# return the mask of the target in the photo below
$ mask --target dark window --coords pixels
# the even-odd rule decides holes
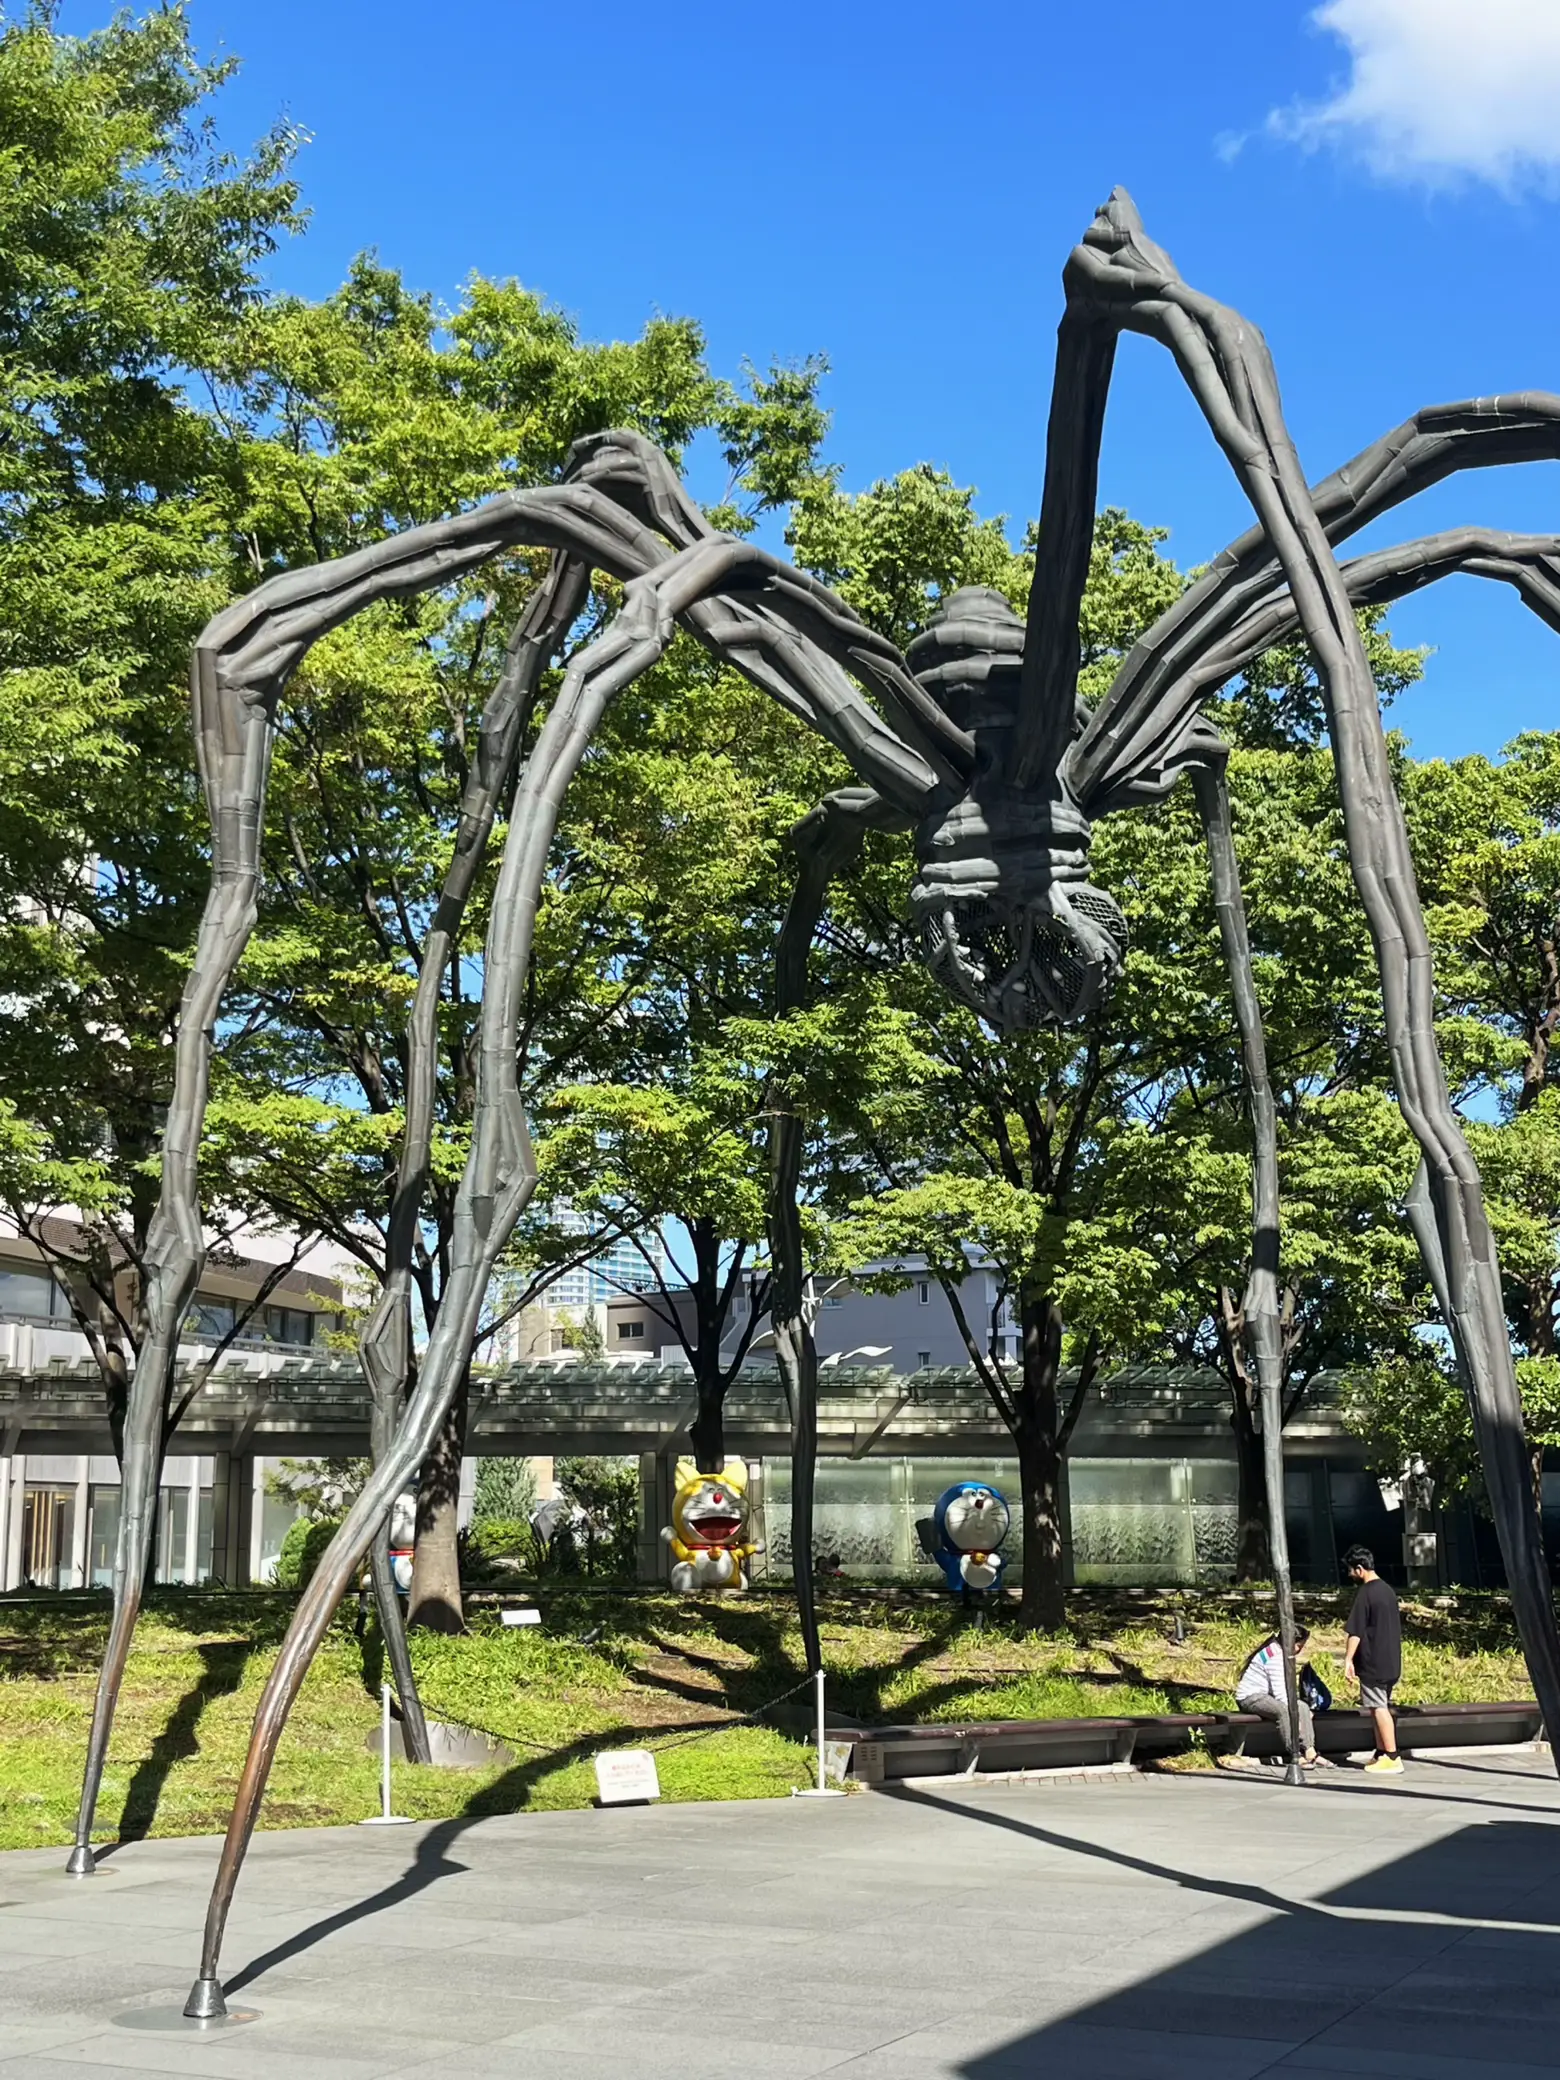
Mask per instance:
[[[618,1340],[643,1340],[645,1333],[645,1323],[641,1320],[620,1321],[617,1325]]]
[[[921,1280],[918,1287],[918,1296],[920,1304],[929,1304],[930,1298],[930,1282],[926,1280]]]
[[[68,1315],[68,1306],[64,1296],[47,1271],[36,1272],[0,1271],[0,1317],[46,1320]]]
[[[198,1295],[185,1321],[185,1333],[197,1339],[217,1341],[232,1332],[235,1316],[234,1304],[229,1300]]]
[[[258,1325],[251,1323],[248,1334],[263,1333],[266,1340],[298,1347],[312,1346],[315,1330],[315,1319],[313,1311],[282,1307],[270,1307],[265,1310],[263,1331],[259,1330]]]
[[[931,1351],[918,1351],[917,1356],[917,1369],[929,1369],[931,1362]]]

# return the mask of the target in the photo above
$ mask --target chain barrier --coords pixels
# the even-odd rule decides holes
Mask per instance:
[[[745,1714],[724,1719],[715,1725],[686,1734],[668,1736],[660,1740],[641,1738],[632,1743],[655,1753],[665,1753],[756,1722],[777,1705],[814,1686],[814,1678],[810,1675]],[[556,1744],[541,1743],[480,1724],[430,1695],[421,1683],[418,1690],[425,1708],[434,1715],[447,1715],[447,1722],[511,1747],[528,1749],[539,1754],[556,1753]],[[603,1751],[611,1746],[612,1735],[603,1734]]]

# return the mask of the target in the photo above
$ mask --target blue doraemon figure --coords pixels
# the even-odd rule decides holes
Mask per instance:
[[[1000,1549],[1010,1527],[1010,1510],[1001,1492],[985,1482],[967,1481],[950,1486],[938,1499],[932,1519],[919,1521],[916,1527],[924,1552],[942,1571],[948,1588],[955,1593],[981,1595],[999,1590],[1005,1565]]]

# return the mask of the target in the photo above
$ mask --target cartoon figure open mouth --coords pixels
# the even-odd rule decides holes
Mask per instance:
[[[687,1528],[692,1537],[691,1542],[710,1547],[724,1547],[734,1542],[742,1532],[744,1524],[741,1514],[721,1514],[715,1510],[689,1517]]]
[[[746,1467],[739,1461],[728,1461],[722,1473],[700,1474],[691,1462],[680,1462],[677,1471],[678,1485],[672,1508],[672,1523],[661,1534],[672,1547],[671,1584],[684,1593],[697,1589],[745,1588],[744,1562],[759,1548],[749,1540],[750,1509],[746,1493]]]

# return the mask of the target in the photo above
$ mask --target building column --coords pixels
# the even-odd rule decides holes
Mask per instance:
[[[240,1490],[240,1508],[247,1511],[247,1526],[243,1527],[241,1551],[247,1556],[244,1567],[244,1580],[250,1584],[259,1582],[263,1533],[263,1465],[260,1456],[256,1455],[237,1460],[233,1476]]]
[[[13,1484],[20,1433],[18,1426],[12,1425],[0,1431],[0,1592],[16,1586],[11,1570],[11,1526],[13,1517],[19,1518],[21,1510],[20,1488],[13,1494]]]
[[[185,1548],[182,1560],[185,1586],[196,1586],[198,1579],[199,1510],[201,1462],[200,1456],[192,1456],[188,1463],[190,1467],[187,1496]]]
[[[90,1457],[83,1455],[76,1485],[71,1558],[72,1588],[84,1588],[87,1584],[87,1566],[90,1496]]]
[[[9,1456],[9,1499],[6,1543],[0,1561],[0,1577],[8,1590],[22,1586],[24,1511],[27,1461],[25,1453],[15,1448]]]
[[[229,1450],[219,1450],[212,1454],[213,1477],[212,1578],[228,1587],[235,1586],[234,1567],[238,1554],[234,1513],[234,1458]]]
[[[636,1577],[640,1582],[651,1583],[661,1579],[663,1546],[659,1529],[664,1519],[660,1513],[659,1455],[651,1451],[638,1454],[639,1474],[639,1522],[636,1555]]]

